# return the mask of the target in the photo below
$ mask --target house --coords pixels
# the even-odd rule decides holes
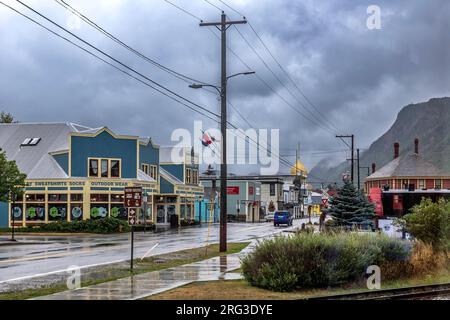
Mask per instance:
[[[8,159],[15,160],[20,170],[27,175],[24,197],[8,205],[16,226],[31,226],[56,221],[72,221],[110,217],[127,219],[127,211],[124,205],[124,188],[130,186],[142,187],[147,200],[146,204],[147,212],[141,212],[138,218],[141,223],[146,219],[147,223],[168,225],[167,216],[160,218],[157,213],[163,203],[175,206],[164,211],[186,219],[185,212],[192,211],[192,200],[195,195],[203,193],[203,189],[194,180],[187,184],[185,177],[172,173],[171,169],[160,164],[160,147],[154,144],[150,138],[117,134],[106,127],[92,128],[72,123],[16,123],[12,124],[0,124],[0,146],[6,153]],[[184,219],[178,218],[179,223]]]
[[[419,152],[419,138],[414,139],[414,152],[402,154],[399,151],[400,147],[399,143],[394,143],[394,159],[381,168],[377,170],[375,164],[372,165],[372,174],[365,179],[365,189],[368,194],[369,200],[376,204],[376,211],[379,216],[400,216],[407,213],[409,209],[420,202],[423,197],[430,198],[435,201],[442,197],[446,198],[450,198],[450,173],[436,166],[432,163],[425,161]]]

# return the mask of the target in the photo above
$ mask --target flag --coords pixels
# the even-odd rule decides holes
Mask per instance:
[[[213,143],[214,139],[213,139],[205,132],[204,131],[202,138],[202,142],[203,146],[208,146]]]

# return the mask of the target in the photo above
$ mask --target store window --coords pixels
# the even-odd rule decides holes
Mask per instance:
[[[67,202],[67,194],[49,194],[48,197],[48,201],[51,202]]]
[[[108,217],[109,199],[109,195],[107,194],[91,194],[90,201],[91,199],[90,210],[90,215],[91,219],[99,219]]]
[[[27,203],[26,205],[25,216],[27,221],[32,221],[41,222],[45,221],[45,205],[42,203]]]
[[[26,201],[29,202],[45,202],[45,194],[26,194],[25,197]]]
[[[70,197],[71,202],[70,205],[70,216],[72,221],[82,220],[83,218],[83,194],[71,194]]]
[[[109,195],[107,194],[91,194],[90,198],[91,202],[109,202]]]
[[[70,197],[70,201],[73,202],[83,202],[83,194],[71,194]]]

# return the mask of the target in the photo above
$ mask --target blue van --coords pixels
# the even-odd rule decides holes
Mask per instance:
[[[288,211],[276,211],[274,215],[274,226],[279,226],[280,224],[284,224],[290,226],[294,225],[293,224],[293,214]]]

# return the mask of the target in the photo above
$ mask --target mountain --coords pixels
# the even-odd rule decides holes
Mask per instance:
[[[380,168],[393,159],[394,151],[394,143],[399,141],[400,147],[400,155],[404,153],[412,153],[414,150],[414,140],[417,136],[419,140],[419,153],[424,159],[445,170],[450,173],[450,97],[433,98],[426,102],[407,105],[398,113],[396,120],[389,130],[374,142],[370,146],[366,151],[360,154],[360,166],[371,166],[372,162],[376,164],[376,168]],[[341,181],[342,174],[350,170],[350,162],[343,162],[336,166],[331,167],[327,165],[327,161],[323,160],[311,170],[310,175],[316,181]],[[361,182],[367,176],[367,169],[361,169]],[[356,176],[356,160],[355,163],[355,183],[357,179]]]

